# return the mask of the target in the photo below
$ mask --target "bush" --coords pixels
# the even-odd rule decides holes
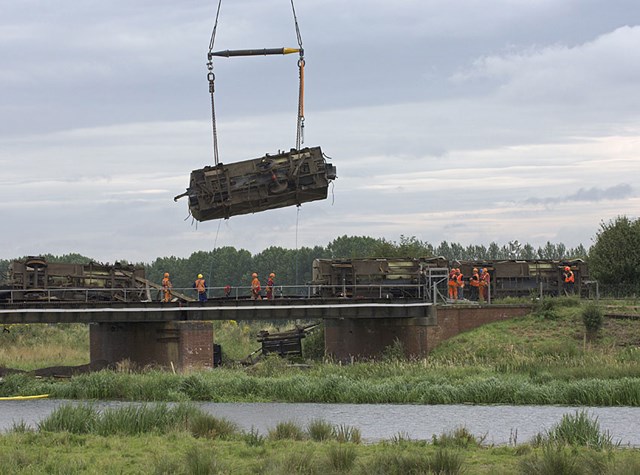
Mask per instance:
[[[315,329],[302,340],[303,354],[305,358],[313,360],[322,360],[325,356],[325,342],[324,325],[320,325]]]
[[[537,302],[534,309],[533,313],[539,317],[549,320],[555,320],[559,317],[556,310],[558,305],[557,299],[549,298],[544,298]]]
[[[594,304],[590,304],[583,309],[582,313],[582,317],[584,325],[586,330],[589,335],[596,335],[601,328],[603,324],[604,317],[602,311],[600,307]]]

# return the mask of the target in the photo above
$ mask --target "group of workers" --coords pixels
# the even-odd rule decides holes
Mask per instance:
[[[491,276],[486,267],[484,268],[473,268],[472,275],[469,279],[470,291],[470,300],[479,301],[488,301]],[[449,273],[448,282],[448,297],[450,301],[464,300],[464,291],[465,283],[463,274],[459,268],[452,268]],[[565,295],[573,295],[574,291],[575,277],[574,273],[569,266],[565,266],[562,273],[563,289]]]
[[[207,284],[202,274],[198,274],[196,279],[192,285],[197,295],[199,302],[206,302],[208,298],[207,293]],[[171,302],[173,298],[172,293],[173,286],[168,272],[165,272],[162,282],[163,302]],[[262,287],[257,273],[253,273],[251,285],[251,300],[262,300]],[[270,273],[265,289],[265,298],[268,300],[274,300],[275,273]],[[224,294],[225,298],[231,297],[232,288],[229,284],[224,287]]]
[[[491,278],[490,274],[486,268],[473,268],[472,275],[469,279],[470,293],[469,299],[475,301],[488,301],[489,295],[489,290]],[[452,268],[449,273],[448,282],[448,297],[450,301],[464,300],[464,293],[465,283],[463,274],[459,268]]]

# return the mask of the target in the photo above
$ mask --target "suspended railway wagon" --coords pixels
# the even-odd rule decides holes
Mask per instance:
[[[563,293],[563,268],[569,265],[575,276],[575,294],[587,295],[590,283],[587,264],[581,260],[520,260],[450,261],[442,257],[433,258],[371,258],[349,259],[316,259],[313,264],[312,284],[315,288],[316,295],[324,297],[411,298],[431,298],[433,291],[446,295],[448,270],[453,267],[460,268],[464,276],[465,285],[469,288],[469,278],[472,274],[473,268],[486,268],[491,277],[491,298],[541,296],[557,296]]]
[[[235,163],[215,165],[192,171],[189,186],[184,194],[176,196],[174,200],[187,196],[190,214],[198,221],[204,221],[257,212],[319,200],[326,199],[329,183],[336,178],[336,167],[327,162],[319,146],[275,154]]]
[[[6,281],[0,288],[0,301],[52,300],[59,301],[142,301],[151,300],[150,287],[158,287],[146,280],[144,268],[118,263],[114,265],[96,263],[80,264],[59,263],[49,262],[44,257],[30,257],[24,260],[17,260],[10,263]]]

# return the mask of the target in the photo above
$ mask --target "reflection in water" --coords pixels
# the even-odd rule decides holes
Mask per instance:
[[[322,419],[335,425],[347,425],[359,428],[365,442],[391,438],[399,434],[415,439],[430,439],[433,434],[439,435],[463,426],[476,436],[486,436],[485,443],[492,444],[524,443],[540,432],[547,430],[560,421],[563,414],[573,414],[577,411],[586,410],[592,418],[597,417],[602,431],[609,431],[615,441],[619,441],[624,445],[640,446],[640,408],[630,407],[566,407],[562,406],[448,405],[380,405],[293,403],[197,403],[203,410],[218,417],[223,417],[235,422],[244,430],[254,428],[264,434],[279,422],[292,421],[304,426],[311,420]],[[0,401],[0,431],[7,431],[15,423],[22,421],[33,427],[61,404],[75,401],[51,400],[36,400],[32,401]],[[133,403],[123,402],[95,402],[99,408],[121,406]]]

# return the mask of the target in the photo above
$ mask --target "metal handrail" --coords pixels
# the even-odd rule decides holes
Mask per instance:
[[[136,297],[135,302],[159,301],[164,290],[145,287],[49,287],[46,288],[8,289],[4,291],[9,293],[9,303],[14,303],[26,301],[46,301],[71,300],[85,302],[96,301],[96,297],[108,295],[121,294],[120,300],[124,302],[132,301],[131,296],[145,294],[146,298],[142,299]],[[425,284],[390,284],[357,284],[345,286],[351,291],[351,296],[342,294],[343,285],[312,284],[296,285],[280,285],[274,286],[274,297],[279,298],[287,297],[306,298],[312,298],[322,294],[323,289],[331,289],[331,293],[340,298],[350,298],[369,297],[381,299],[394,299],[399,290],[403,295],[412,295],[419,299],[427,298],[427,293],[424,288]],[[251,286],[237,286],[231,288],[232,293],[229,298],[238,300],[249,298],[251,294]],[[219,286],[207,287],[207,294],[209,298],[221,298],[225,296],[225,287]],[[197,292],[191,287],[186,288],[174,287],[173,292],[197,296]],[[39,294],[39,298],[24,298],[25,294]],[[63,294],[76,294],[74,299],[65,299]],[[151,297],[153,289],[159,297],[155,299]],[[264,287],[261,292],[262,297],[265,293]],[[434,288],[438,284],[434,282]]]

